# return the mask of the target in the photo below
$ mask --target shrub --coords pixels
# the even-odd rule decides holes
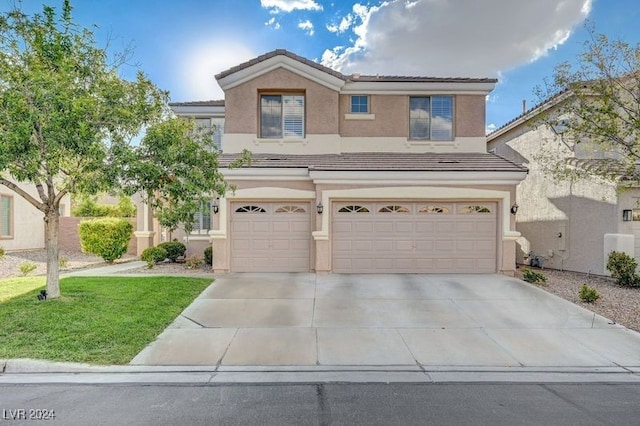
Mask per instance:
[[[617,284],[621,286],[640,286],[640,278],[636,273],[637,264],[636,260],[623,252],[612,251],[609,255],[606,269],[611,272],[611,276],[615,279]]]
[[[538,283],[543,284],[547,282],[547,279],[545,275],[539,272],[534,271],[529,269],[523,269],[522,273],[523,275],[523,280],[530,283]]]
[[[585,282],[579,291],[579,296],[582,301],[588,303],[592,303],[599,299],[601,297],[600,296],[596,289],[588,286]]]
[[[24,276],[28,275],[30,272],[34,271],[37,267],[36,263],[26,261],[28,262],[24,262],[20,263],[19,268],[21,272]]]
[[[172,241],[169,241],[161,243],[157,246],[162,248],[166,251],[167,255],[166,257],[170,259],[172,262],[176,262],[177,258],[185,255],[186,251],[186,246],[180,242],[176,240]]]
[[[5,255],[5,249],[1,247],[0,248],[0,259],[2,259]]]
[[[185,263],[187,268],[190,269],[199,269],[203,262],[199,257],[195,256],[191,256],[187,258]]]
[[[68,265],[69,259],[63,256],[59,258],[59,266],[64,269],[68,267]]]
[[[118,199],[118,205],[97,203],[97,197],[93,196],[83,196],[72,210],[72,214],[77,217],[134,217],[136,214],[136,208],[131,198],[122,196]]]
[[[81,243],[81,247],[83,252],[95,254],[103,258],[106,262],[111,263],[122,256],[127,251],[129,242],[133,231],[133,226],[128,220],[113,218],[102,218],[92,220],[84,221],[79,224],[79,231]]]
[[[168,255],[166,250],[159,246],[154,247],[150,247],[145,249],[140,256],[141,260],[146,261],[149,269],[153,268],[153,266],[157,263],[165,260]]]
[[[208,247],[204,249],[204,263],[209,266],[212,266],[212,259],[213,253],[212,246],[208,246]]]

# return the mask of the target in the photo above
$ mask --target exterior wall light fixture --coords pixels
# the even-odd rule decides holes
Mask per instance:
[[[624,210],[623,211],[622,218],[624,222],[632,221],[632,210],[630,209],[626,209]]]
[[[517,212],[519,208],[519,206],[518,204],[514,202],[515,203],[511,206],[510,211],[512,215],[516,215]]]
[[[316,209],[318,214],[322,214],[324,209],[324,207],[321,201],[317,204]]]
[[[217,214],[219,211],[219,207],[217,199],[215,200],[214,200],[211,206],[213,213],[213,214]]]

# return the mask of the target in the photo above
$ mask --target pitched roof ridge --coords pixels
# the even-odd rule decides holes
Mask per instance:
[[[219,99],[217,100],[209,100],[189,101],[173,102],[169,102],[169,106],[225,106],[225,99]]]

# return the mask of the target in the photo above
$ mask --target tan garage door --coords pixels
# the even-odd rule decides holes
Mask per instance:
[[[430,202],[354,202],[332,203],[332,268],[333,272],[353,273],[491,273],[496,271],[497,243],[497,204],[473,201],[452,203]]]
[[[275,203],[245,202],[231,204],[231,271],[238,272],[308,272],[310,268],[310,204],[293,202]]]

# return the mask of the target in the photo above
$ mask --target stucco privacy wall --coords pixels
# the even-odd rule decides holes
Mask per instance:
[[[524,125],[491,141],[488,149],[494,149],[497,154],[518,163],[524,163],[529,169],[528,177],[517,186],[517,202],[519,206],[516,228],[522,235],[518,240],[516,255],[518,263],[523,263],[530,252],[543,257],[543,266],[551,268],[605,274],[603,255],[605,234],[618,232],[622,213],[618,206],[618,196],[615,185],[597,178],[579,180],[573,183],[565,179],[559,179],[545,172],[539,155],[542,151],[557,157],[568,154],[568,150],[548,128],[542,127],[534,129]]]

